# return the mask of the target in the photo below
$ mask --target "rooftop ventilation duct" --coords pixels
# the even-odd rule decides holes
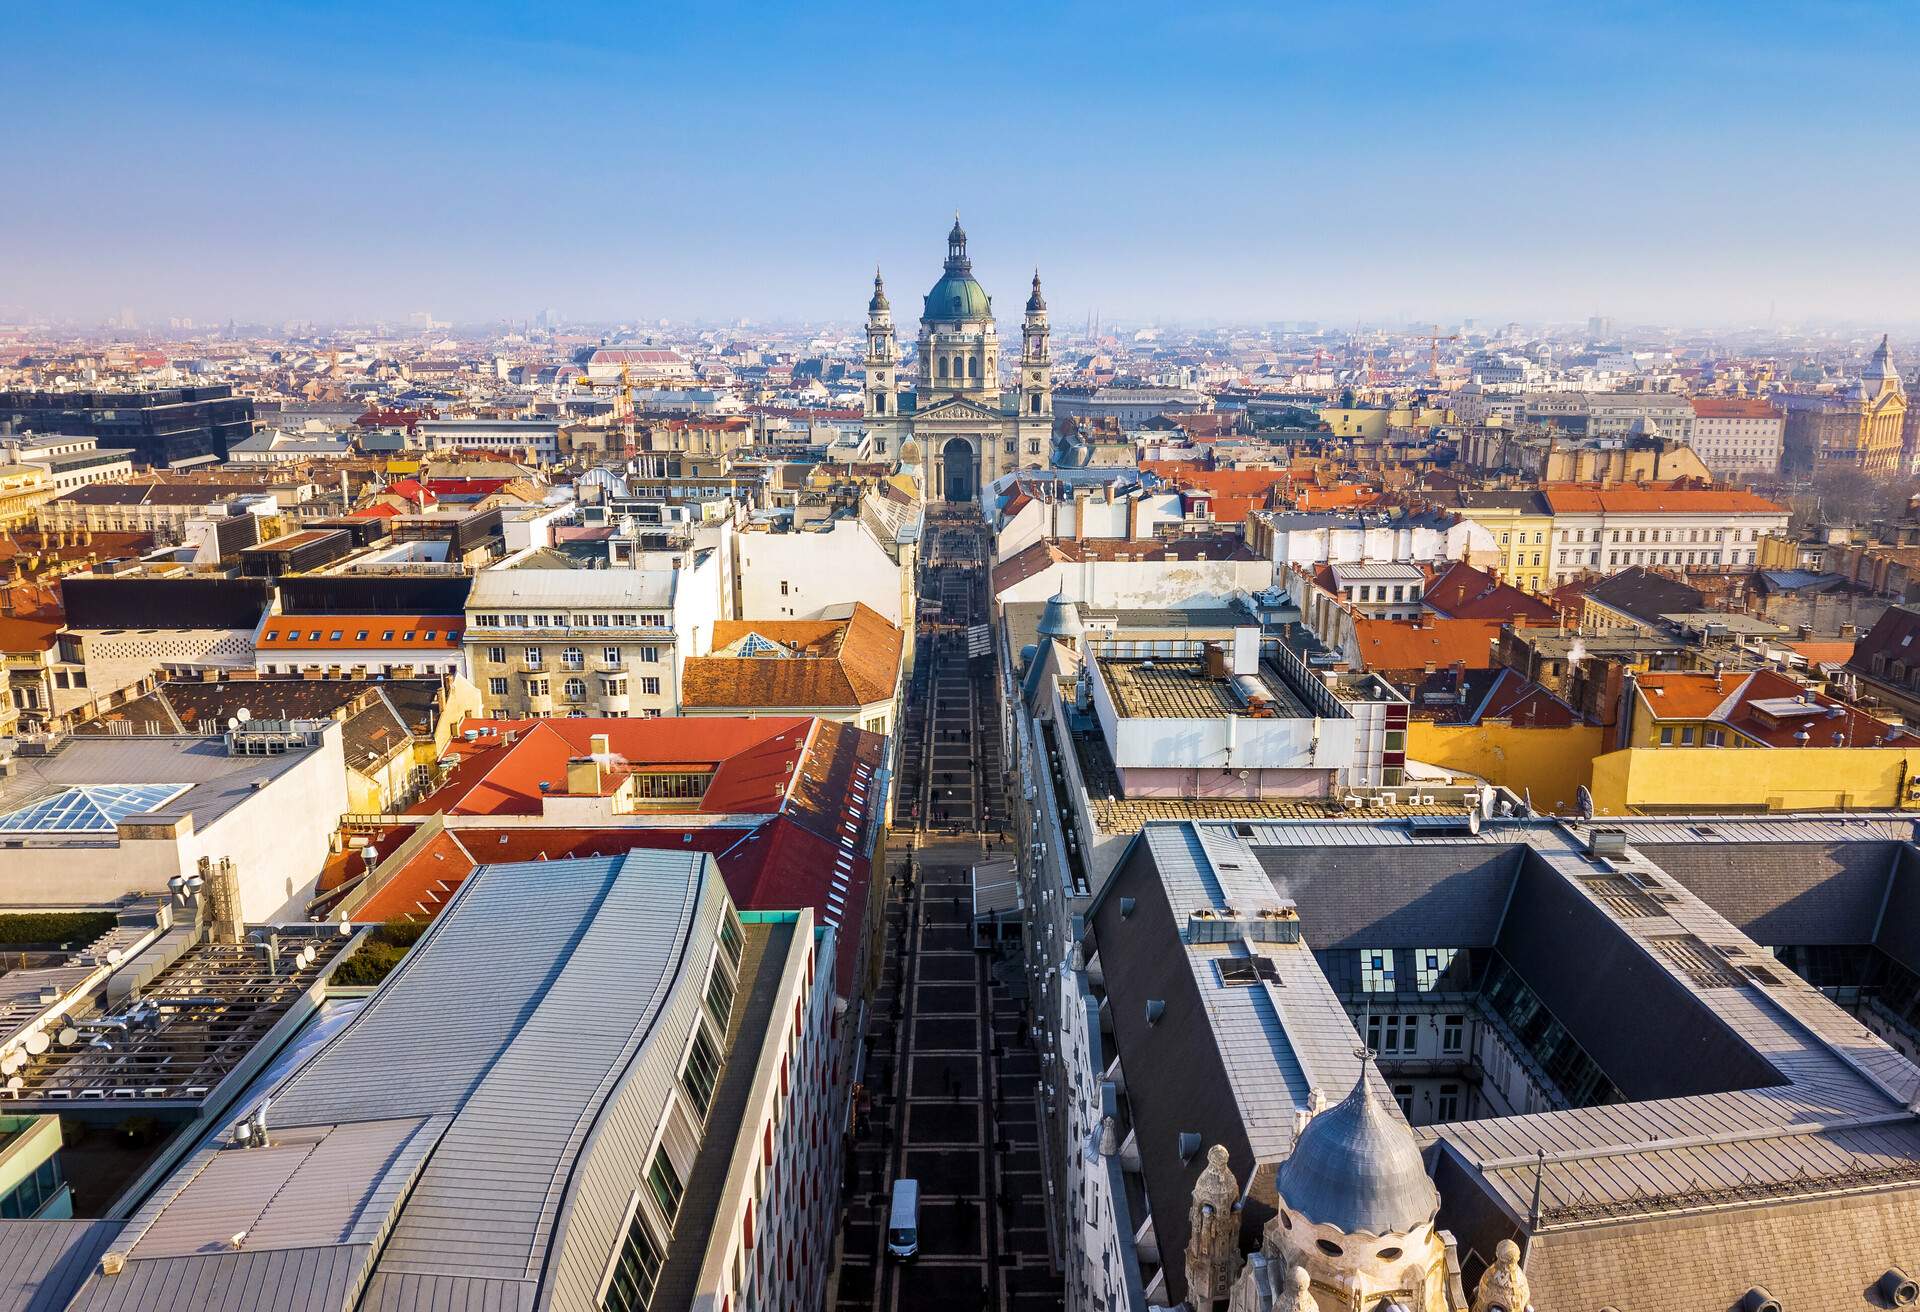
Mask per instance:
[[[1782,1312],[1782,1306],[1763,1287],[1753,1286],[1744,1294],[1737,1305],[1740,1312]]]
[[[1920,1303],[1920,1286],[1900,1268],[1892,1267],[1876,1282],[1875,1290],[1889,1307],[1910,1307]]]

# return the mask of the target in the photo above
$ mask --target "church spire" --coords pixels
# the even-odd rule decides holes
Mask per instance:
[[[1045,311],[1047,307],[1042,294],[1039,271],[1036,266],[1031,285],[1031,294],[1026,306],[1027,312],[1031,314]]]
[[[879,266],[876,264],[873,286],[873,295],[869,304],[869,314],[875,314],[890,309],[890,305],[884,291],[884,284]]]
[[[948,273],[970,273],[971,266],[967,253],[967,237],[956,210],[954,223],[948,238],[948,254],[945,267]]]

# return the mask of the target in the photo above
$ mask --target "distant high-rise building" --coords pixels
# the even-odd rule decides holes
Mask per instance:
[[[1590,339],[1597,340],[1611,339],[1614,335],[1614,322],[1610,316],[1591,316],[1588,321],[1588,335]]]

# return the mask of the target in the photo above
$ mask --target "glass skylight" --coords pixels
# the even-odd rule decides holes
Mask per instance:
[[[175,784],[104,784],[74,787],[0,817],[0,833],[112,833],[121,819],[155,810],[187,790],[187,786]]]

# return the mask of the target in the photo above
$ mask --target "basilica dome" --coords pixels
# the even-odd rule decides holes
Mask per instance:
[[[991,298],[972,274],[970,261],[966,252],[967,237],[957,218],[949,235],[949,252],[942,275],[925,297],[923,319],[935,321],[991,320]]]

